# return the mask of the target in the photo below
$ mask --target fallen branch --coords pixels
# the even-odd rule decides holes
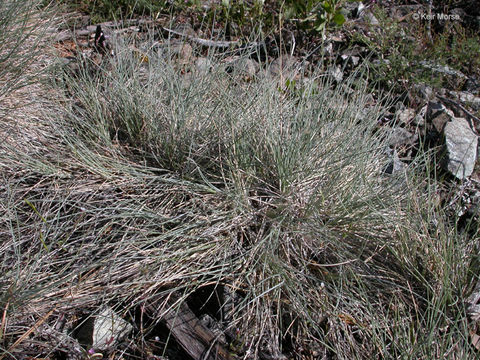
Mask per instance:
[[[80,29],[82,30],[77,30],[73,31],[69,30],[65,30],[58,33],[55,37],[54,41],[57,42],[61,42],[69,40],[74,40],[78,38],[76,37],[83,36],[89,36],[91,32],[90,30],[86,29]]]
[[[179,32],[171,29],[166,28],[162,28],[166,31],[175,35],[185,37],[190,40],[203,46],[212,47],[224,48],[228,48],[234,46],[240,45],[241,43],[239,40],[235,41],[216,41],[203,39],[194,37],[190,35]]]
[[[477,125],[480,126],[480,119],[467,110],[464,106],[460,104],[460,103],[447,98],[437,95],[438,98],[443,101],[458,108],[459,109],[468,117],[472,120],[476,121]],[[479,135],[476,130],[475,125],[474,127],[472,123],[470,123],[470,127],[471,127],[475,134]]]

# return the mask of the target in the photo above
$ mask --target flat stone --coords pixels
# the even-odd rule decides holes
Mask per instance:
[[[455,95],[462,104],[469,107],[475,111],[480,111],[480,97],[474,95],[469,92],[463,91],[452,91],[451,94]]]
[[[444,133],[445,137],[446,157],[447,157],[444,165],[449,172],[459,179],[464,179],[470,176],[473,172],[477,155],[477,151],[478,137],[471,129],[467,121],[463,118],[455,118],[455,117],[445,125]]]
[[[396,115],[395,113],[398,122],[404,124],[409,124],[415,116],[415,110],[411,108],[409,108],[405,109],[397,110]]]
[[[454,116],[453,112],[445,107],[441,102],[430,101],[427,106],[427,111],[426,118],[428,122],[432,123],[435,129],[438,133],[442,132],[447,122],[451,120]]]
[[[245,58],[241,58],[234,62],[233,66],[236,73],[239,73],[246,77],[250,79],[254,77],[257,72],[259,68],[259,64],[255,61],[251,59]]]
[[[418,136],[417,134],[413,134],[405,129],[400,127],[399,127],[392,129],[388,142],[389,146],[394,147],[396,147],[404,145],[413,145],[417,140]]]
[[[132,331],[133,326],[119,316],[110,308],[105,308],[102,312],[95,317],[93,332],[93,340],[92,347],[96,350],[105,350],[116,346],[128,333]]]
[[[298,64],[298,60],[296,57],[288,55],[282,55],[276,59],[270,64],[269,68],[269,72],[271,76],[276,77],[280,76],[285,78],[292,79],[296,78],[299,74]]]

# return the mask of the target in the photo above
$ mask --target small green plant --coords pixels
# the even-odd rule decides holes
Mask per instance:
[[[153,14],[161,12],[167,12],[178,3],[184,3],[179,0],[172,3],[166,0],[158,0],[154,1],[146,0],[98,0],[94,1],[86,0],[76,0],[72,1],[64,0],[57,0],[61,3],[63,3],[68,6],[73,6],[75,9],[90,15],[92,23],[97,23],[109,20],[128,18],[136,15]]]
[[[461,26],[451,27],[450,30],[434,36],[433,43],[428,49],[427,54],[432,58],[439,62],[457,69],[466,73],[472,73],[480,75],[480,36],[477,34],[470,34]]]
[[[421,66],[422,61],[432,62],[439,65],[447,65],[452,68],[462,71],[467,74],[480,74],[480,59],[478,55],[480,51],[480,37],[476,34],[470,33],[458,23],[445,28],[443,32],[433,34],[431,43],[425,24],[417,22],[410,22],[407,27],[388,16],[382,7],[374,7],[374,13],[381,25],[372,34],[370,38],[360,34],[353,34],[352,43],[359,43],[369,49],[376,60],[372,67],[375,74],[375,79],[386,88],[393,89],[397,91],[405,91],[410,83],[426,83],[435,87],[456,86],[444,78],[443,73]]]
[[[343,25],[345,21],[345,17],[341,11],[342,6],[347,0],[311,0],[303,1],[285,0],[285,11],[284,15],[287,19],[296,18],[300,20],[304,25],[308,23],[307,27],[311,27],[315,30],[325,35],[327,25],[333,23],[337,25]]]
[[[345,18],[341,11],[341,6],[344,2],[340,0],[323,0],[322,5],[323,13],[317,14],[316,25],[316,30],[324,33],[327,25],[332,22],[340,26],[345,22]]]

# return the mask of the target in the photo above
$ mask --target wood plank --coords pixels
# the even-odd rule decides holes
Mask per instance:
[[[204,326],[183,300],[180,306],[172,306],[180,301],[180,297],[177,293],[172,296],[172,294],[167,301],[167,307],[172,308],[163,315],[162,319],[179,345],[195,360],[235,360],[237,357],[230,353],[227,349],[226,345],[221,343],[211,331]],[[149,312],[153,311],[157,313],[162,310],[152,304],[147,307]]]

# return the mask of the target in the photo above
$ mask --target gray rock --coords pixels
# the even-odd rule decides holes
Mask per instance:
[[[451,120],[454,116],[453,112],[445,107],[442,103],[434,101],[430,101],[427,106],[427,110],[426,117],[427,122],[433,124],[434,128],[438,133],[442,133],[445,126],[447,122]]]
[[[451,91],[450,94],[454,95],[462,104],[469,107],[475,111],[480,111],[480,97],[474,95],[468,92],[464,91]]]
[[[251,59],[245,58],[241,58],[236,61],[235,60],[233,66],[234,68],[234,72],[240,74],[249,79],[253,78],[256,74],[259,68],[259,64],[255,61]]]
[[[404,124],[408,124],[412,121],[415,116],[415,110],[411,108],[406,108],[408,109],[401,109],[397,110],[395,115],[396,117],[398,122]]]
[[[396,151],[392,151],[394,152],[390,156],[389,154],[390,161],[386,167],[385,166],[384,172],[385,174],[394,175],[399,174],[397,173],[402,172],[407,168],[407,164],[403,163],[399,158],[398,154]]]
[[[477,151],[478,137],[471,129],[467,121],[463,118],[457,118],[453,117],[446,125],[444,130],[446,153],[446,158],[444,162],[444,167],[458,179],[464,179],[472,174],[474,168],[477,155]]]
[[[269,74],[274,77],[281,77],[289,79],[293,79],[297,77],[300,69],[298,65],[298,60],[296,57],[289,55],[282,55],[276,59],[270,64],[269,69]]]
[[[369,9],[363,9],[359,14],[359,19],[363,21],[368,24],[376,26],[379,25],[379,21]]]
[[[343,79],[344,74],[343,73],[339,65],[336,66],[332,66],[329,68],[327,72],[329,76],[330,76],[337,82],[341,82]]]
[[[213,66],[212,62],[210,59],[203,57],[199,57],[195,62],[195,66],[196,70],[200,73],[206,73],[210,71]]]
[[[412,122],[414,125],[421,126],[421,127],[425,126],[425,122],[427,110],[428,106],[426,105],[420,109],[413,119]]]
[[[405,129],[403,128],[398,127],[393,129],[392,128],[388,141],[388,145],[392,147],[396,147],[404,145],[412,145],[416,142],[418,138],[418,134],[413,134]]]
[[[170,53],[176,57],[181,64],[186,64],[190,63],[193,57],[193,51],[192,47],[189,43],[183,42],[175,42],[171,44],[170,49]]]

